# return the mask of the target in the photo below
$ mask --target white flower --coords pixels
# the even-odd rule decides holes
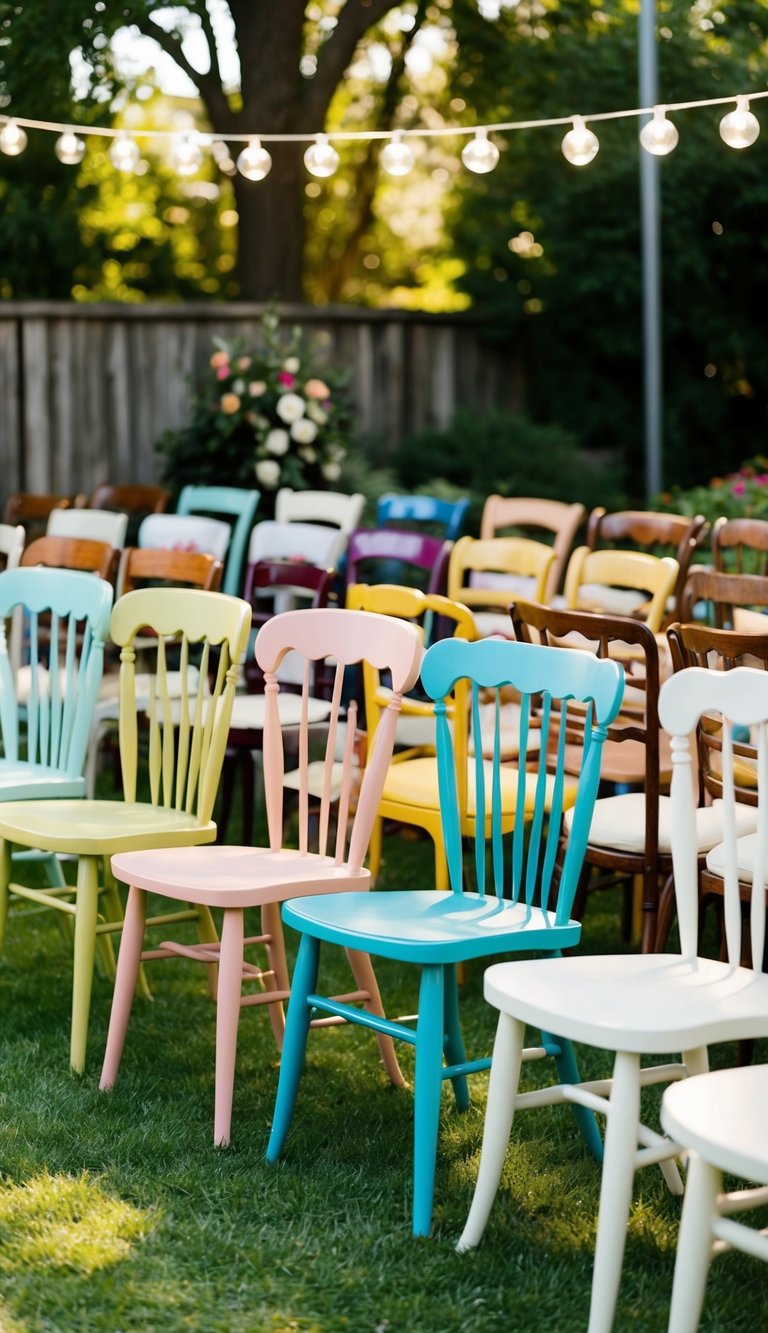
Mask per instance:
[[[317,427],[314,422],[306,418],[301,418],[292,424],[290,431],[291,437],[299,443],[305,445],[309,445],[316,439],[317,433]]]
[[[318,402],[314,400],[310,400],[307,404],[306,411],[306,415],[319,426],[326,424],[328,417],[327,412],[320,406]]]
[[[338,481],[341,475],[341,468],[338,462],[328,462],[323,464],[321,469],[324,479],[331,482]]]
[[[280,478],[280,465],[273,459],[264,459],[258,461],[255,466],[256,479],[264,486],[269,489],[273,489],[277,484]]]
[[[286,359],[283,364],[283,370],[288,373],[293,374],[297,374],[300,369],[300,361],[298,357],[293,356]]]
[[[232,391],[241,396],[244,394],[246,386],[245,381],[241,379],[236,379],[232,385]]]
[[[285,423],[290,424],[296,421],[304,415],[305,407],[305,400],[297,394],[291,393],[286,393],[279,400],[276,407],[277,414]]]
[[[344,447],[338,444],[331,444],[328,451],[330,461],[341,462],[346,456],[347,451]]]
[[[276,428],[269,431],[264,442],[266,448],[270,454],[277,456],[283,456],[288,450],[290,442],[288,432],[280,428]]]
[[[300,457],[306,462],[311,464],[317,462],[317,451],[311,446],[305,446],[298,451]]]

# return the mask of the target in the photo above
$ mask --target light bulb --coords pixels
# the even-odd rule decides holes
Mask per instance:
[[[268,175],[272,165],[272,159],[268,151],[262,147],[259,138],[255,137],[251,139],[245,148],[240,152],[236,163],[238,171],[247,179],[253,181],[260,181]]]
[[[573,116],[573,128],[564,135],[561,147],[564,155],[568,161],[577,166],[583,166],[591,162],[599,151],[599,142],[595,134],[589,130],[581,116]]]
[[[136,170],[140,160],[140,151],[137,143],[126,134],[120,133],[114,139],[109,151],[109,158],[112,165],[116,170],[126,173],[130,173]]]
[[[743,149],[752,145],[760,134],[760,124],[756,117],[749,109],[749,99],[745,96],[738,96],[735,110],[725,115],[721,121],[719,128],[721,137],[727,145],[735,149]]]
[[[203,162],[203,154],[199,143],[195,135],[188,133],[184,133],[174,142],[169,155],[169,164],[176,174],[183,176],[195,175],[200,169]]]
[[[475,137],[464,146],[461,153],[462,162],[466,168],[478,174],[484,174],[493,170],[497,165],[499,158],[499,151],[495,144],[487,138],[487,129],[481,128],[476,131]]]
[[[408,174],[414,165],[414,154],[409,145],[403,141],[403,131],[396,131],[390,142],[383,147],[380,156],[380,162],[383,169],[393,177],[399,177]]]
[[[677,128],[666,116],[664,107],[656,106],[654,110],[653,119],[647,122],[640,131],[639,137],[642,147],[648,152],[657,156],[663,156],[671,153],[678,144],[679,136]]]
[[[17,156],[23,152],[27,144],[27,135],[24,129],[13,120],[8,120],[0,131],[0,151],[9,156]]]
[[[334,174],[339,164],[339,155],[329,142],[326,134],[318,134],[315,141],[306,151],[304,155],[304,162],[307,169],[311,174],[319,178],[327,178]]]
[[[54,146],[54,151],[59,161],[66,165],[75,165],[81,162],[85,153],[85,142],[72,130],[66,130],[57,139]]]

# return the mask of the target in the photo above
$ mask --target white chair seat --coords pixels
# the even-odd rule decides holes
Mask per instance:
[[[262,730],[264,726],[266,705],[266,696],[262,694],[242,694],[235,697],[232,714],[231,730]],[[301,721],[302,700],[300,695],[281,692],[277,696],[279,716],[281,727],[298,727]],[[332,706],[330,702],[310,697],[307,701],[308,725],[315,725],[325,722],[331,716]]]
[[[765,1107],[768,1101],[768,1064],[721,1070],[693,1077],[669,1088],[665,1094],[661,1120],[667,1133],[720,1169],[736,1176],[768,1183],[768,1138],[765,1126]]]
[[[607,1049],[653,1054],[692,1049],[718,1041],[760,1036],[768,1032],[768,975],[705,958],[685,959],[678,954],[554,957],[496,964],[485,971],[484,996],[492,1005],[535,1027],[557,1032],[560,1037]]]
[[[736,844],[736,859],[739,880],[749,884],[753,882],[757,845],[757,832],[738,837]],[[716,846],[712,847],[706,858],[707,869],[713,873],[723,877],[725,873],[726,861],[724,844],[720,841]]]
[[[589,840],[591,845],[632,853],[641,853],[645,845],[645,793],[628,793],[599,799],[596,803],[590,830]],[[723,840],[723,814],[721,801],[715,801],[712,806],[699,808],[696,812],[697,843],[699,854],[709,851]],[[672,811],[670,798],[662,795],[659,799],[659,832],[658,845],[660,853],[671,854]],[[743,835],[754,831],[757,824],[757,808],[744,805],[736,805],[736,833]],[[570,832],[573,815],[566,811],[565,820],[566,831]]]

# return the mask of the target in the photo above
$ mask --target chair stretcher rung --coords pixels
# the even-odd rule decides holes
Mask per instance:
[[[768,1201],[768,1186],[762,1186],[734,1191],[718,1196],[717,1202],[719,1211],[725,1216],[735,1212],[753,1209],[765,1205]]]
[[[486,1057],[471,1061],[467,1061],[454,1065],[442,1067],[441,1076],[444,1079],[451,1079],[457,1077],[464,1076],[488,1069],[491,1065],[491,1057]]]
[[[30,889],[22,885],[10,884],[9,889],[13,895],[36,903],[40,906],[48,907],[74,915],[76,910],[75,902],[67,902],[56,896],[56,891],[48,891],[41,889]],[[72,894],[76,892],[74,885],[68,890],[63,890]]]
[[[199,915],[197,911],[193,909],[188,909],[178,912],[155,916],[146,919],[145,924],[145,928],[158,925],[172,924],[189,920],[197,920]]]
[[[248,1007],[258,1005],[287,1001],[290,997],[290,990],[268,990],[261,993],[241,996],[240,1003],[241,1007]]]
[[[397,1039],[402,1039],[414,1046],[416,1042],[416,1034],[398,1023],[363,1010],[356,1009],[350,1005],[312,993],[306,998],[310,1008],[318,1009],[346,1020],[385,1034]]]
[[[718,1239],[713,1251],[717,1254],[735,1248],[763,1261],[768,1260],[768,1229],[757,1230],[725,1218],[713,1220],[712,1232]]]

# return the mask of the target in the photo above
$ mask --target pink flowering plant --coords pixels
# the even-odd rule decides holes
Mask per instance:
[[[740,465],[738,470],[723,477],[714,477],[705,485],[697,486],[687,490],[676,490],[664,494],[659,498],[664,508],[693,515],[701,514],[711,522],[722,516],[727,518],[748,517],[768,519],[768,458],[760,455]]]
[[[181,430],[166,432],[157,446],[164,456],[164,477],[178,488],[187,483],[234,485],[259,488],[265,495],[285,485],[296,489],[332,488],[339,482],[351,431],[351,408],[340,373],[316,370],[298,327],[284,337],[275,311],[269,309],[262,319],[262,347],[250,352],[242,342],[215,338],[208,374],[193,396],[191,422]]]

